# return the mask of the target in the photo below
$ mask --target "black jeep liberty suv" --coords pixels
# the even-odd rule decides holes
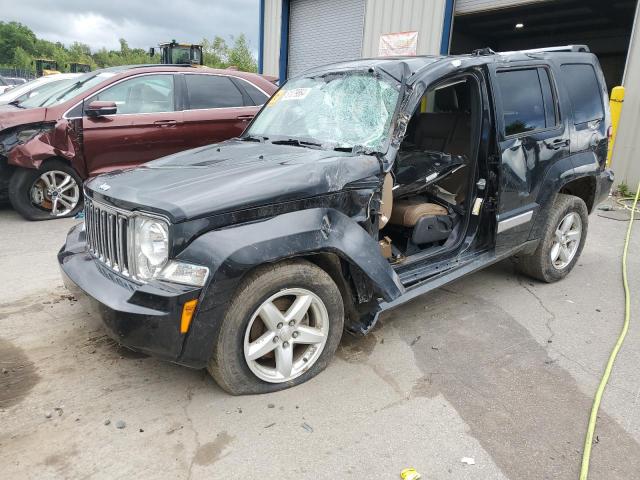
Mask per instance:
[[[614,175],[604,168],[611,124],[604,79],[596,57],[584,45],[497,54],[488,49],[461,56],[366,59],[316,68],[287,81],[258,114],[241,137],[159,159],[140,167],[102,175],[85,182],[85,221],[71,230],[58,257],[66,285],[89,296],[112,336],[127,347],[194,368],[206,367],[222,388],[233,394],[272,392],[305,382],[326,368],[344,331],[366,335],[383,311],[507,257],[515,256],[522,272],[546,282],[559,281],[572,270],[585,244],[589,213],[608,195]]]

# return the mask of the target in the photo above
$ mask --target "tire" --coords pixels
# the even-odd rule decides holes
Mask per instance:
[[[82,198],[82,180],[74,169],[61,160],[54,159],[42,164],[40,169],[17,168],[13,173],[9,185],[9,199],[14,209],[28,220],[49,220],[57,218],[70,217],[76,215],[83,205]],[[47,185],[44,180],[45,175],[49,182],[59,182],[56,186],[62,186],[62,191],[51,194],[47,192]],[[55,195],[60,195],[61,200],[54,204],[53,200]],[[73,208],[68,207],[62,203],[63,199]],[[54,205],[56,206],[56,214],[52,214]],[[68,183],[62,184],[68,179]]]
[[[325,271],[308,261],[297,260],[259,267],[246,278],[239,287],[228,309],[217,336],[212,356],[207,368],[219,386],[232,395],[268,393],[284,389],[306,382],[326,368],[339,345],[344,325],[344,308],[339,288]],[[246,350],[251,343],[254,328],[261,327],[255,336],[261,338],[284,330],[269,331],[258,310],[275,297],[273,305],[278,304],[281,312],[289,312],[287,304],[277,303],[302,298],[284,294],[294,291],[298,293],[311,292],[313,301],[301,323],[291,327],[283,326],[290,331],[270,339],[277,345],[271,352],[254,361],[247,358]],[[323,347],[314,349],[312,344],[298,344],[292,335],[299,334],[295,338],[301,339],[302,330],[314,321],[317,330],[327,329]],[[291,374],[296,373],[296,365],[300,366],[299,372],[295,378],[285,379],[264,379],[277,374],[279,358],[286,354],[277,352],[290,352],[294,359]],[[322,323],[318,321],[324,314],[328,315]],[[265,341],[264,346],[273,344]]]
[[[522,273],[544,282],[551,283],[566,277],[576,264],[584,246],[588,229],[588,213],[586,205],[583,200],[575,196],[563,194],[558,194],[551,209],[543,231],[542,237],[534,253],[530,255],[517,255],[517,266]],[[568,250],[564,250],[556,232],[562,227],[565,222],[573,222],[564,238],[565,243],[571,234],[575,235],[575,225],[580,224],[580,232],[579,239],[566,245]],[[559,255],[554,263],[552,259],[559,250],[572,253],[566,261]],[[559,244],[558,250],[554,250],[555,244]]]

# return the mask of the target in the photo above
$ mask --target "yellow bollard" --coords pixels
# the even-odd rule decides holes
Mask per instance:
[[[615,142],[617,130],[623,104],[625,92],[625,88],[622,86],[617,86],[612,89],[610,100],[610,106],[612,126],[611,138],[608,145],[607,162],[607,167],[611,166],[611,160],[613,148]]]

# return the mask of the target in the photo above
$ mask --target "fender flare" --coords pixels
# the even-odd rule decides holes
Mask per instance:
[[[543,180],[541,183],[544,187],[539,191],[535,202],[540,206],[536,211],[529,237],[529,240],[539,239],[548,213],[552,206],[556,196],[564,186],[571,182],[581,178],[592,177],[594,173],[593,169],[584,167],[576,168],[574,161],[574,155],[560,159],[547,170]]]
[[[335,209],[316,208],[287,213],[262,221],[243,224],[208,232],[195,239],[177,258],[181,260],[208,266],[210,270],[210,277],[201,295],[199,306],[183,345],[181,361],[191,364],[210,358],[218,328],[237,287],[247,273],[259,265],[322,252],[334,253],[352,265],[358,267],[371,283],[376,293],[387,301],[397,298],[405,291],[398,276],[386,259],[382,257],[377,242],[359,225],[349,217]]]

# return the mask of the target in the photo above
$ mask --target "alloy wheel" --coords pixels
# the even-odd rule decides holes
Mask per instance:
[[[561,270],[569,265],[578,251],[582,234],[582,221],[579,214],[575,212],[570,212],[560,221],[556,229],[550,251],[550,256],[552,264],[556,269]]]
[[[327,310],[321,299],[311,291],[300,288],[293,288],[280,291],[262,303],[252,316],[247,326],[244,337],[244,356],[249,368],[258,378],[271,383],[281,383],[295,379],[313,366],[320,356],[327,342],[329,331],[329,318]]]
[[[63,216],[68,214],[76,208],[80,199],[80,188],[75,179],[69,174],[65,172],[57,170],[49,170],[41,174],[33,184],[30,190],[30,199],[33,205],[43,209],[49,211],[51,216]]]

